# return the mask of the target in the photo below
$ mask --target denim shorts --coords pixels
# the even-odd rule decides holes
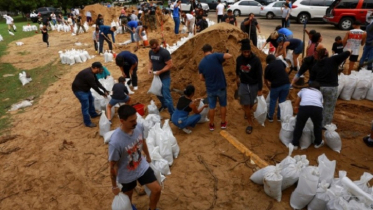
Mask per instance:
[[[210,109],[214,109],[216,107],[217,99],[219,100],[219,103],[221,107],[223,107],[227,106],[227,95],[226,88],[221,89],[216,91],[210,92],[207,93],[208,97],[209,107]]]
[[[303,51],[303,42],[302,42],[293,50],[293,54],[301,54]]]
[[[129,101],[130,97],[129,96],[125,96],[127,97],[123,100],[119,100],[115,99],[112,98],[109,102],[110,105],[113,106],[114,106],[119,103],[127,103]]]

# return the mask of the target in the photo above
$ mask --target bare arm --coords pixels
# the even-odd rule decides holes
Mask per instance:
[[[361,46],[365,46],[364,45],[366,42],[367,35],[366,32],[365,32],[362,38],[361,45]]]
[[[199,77],[201,81],[205,81],[205,79],[203,75],[201,74],[199,74]]]
[[[223,58],[226,59],[224,60],[229,59],[233,57],[232,55],[228,53],[224,53]]]
[[[173,65],[172,60],[171,58],[170,60],[166,62],[165,61],[166,65],[162,70],[158,71],[160,74],[168,71],[172,68]]]
[[[347,42],[348,38],[349,32],[347,32],[342,42],[343,44],[343,46],[345,46]]]
[[[125,75],[123,67],[119,67],[122,73],[122,76],[125,77],[127,76]]]
[[[152,72],[153,67],[152,66],[152,62],[153,61],[149,60],[148,73],[151,74]]]
[[[298,111],[301,99],[300,97],[297,97],[295,101],[294,108],[294,113],[298,113]]]
[[[266,85],[268,89],[270,89],[270,85],[268,80],[267,79],[263,80],[265,81],[265,85]]]
[[[204,108],[205,108],[209,105],[207,104],[206,104],[202,107],[199,109],[197,107],[195,103],[191,103],[189,106],[191,109],[192,107],[193,112],[196,114],[198,114],[202,112]],[[194,99],[196,100],[192,100],[195,101],[199,101],[202,99]]]
[[[118,166],[117,161],[111,161],[109,162],[110,168],[110,176],[112,184],[112,191],[116,196],[120,191],[117,185],[116,181]]]

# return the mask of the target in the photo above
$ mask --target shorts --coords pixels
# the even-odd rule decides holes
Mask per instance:
[[[110,105],[113,106],[114,106],[119,103],[127,103],[129,101],[130,97],[128,96],[125,97],[127,98],[120,100],[119,100],[111,98],[111,100],[109,102]]]
[[[138,33],[135,33],[134,36],[134,41],[137,42],[138,42],[142,40]]]
[[[219,90],[211,92],[207,92],[208,97],[209,107],[210,109],[214,109],[216,108],[217,98],[219,101],[219,103],[221,107],[226,107],[227,105],[227,95],[226,88],[224,88]]]
[[[92,17],[86,17],[87,22],[88,22],[92,21]]]
[[[248,105],[253,106],[258,92],[258,84],[252,85],[241,83],[238,89],[238,94],[240,98],[240,104],[243,105]]]
[[[125,184],[121,183],[123,187],[122,188],[122,192],[124,193],[130,191],[132,191],[137,185],[137,180],[142,186],[148,184],[149,184],[155,181],[157,181],[157,179],[155,176],[154,172],[150,166],[149,167],[143,175],[136,180],[132,181],[134,182],[127,183]]]
[[[358,55],[350,55],[349,60],[349,61],[356,62],[358,61]]]
[[[298,55],[302,53],[303,51],[304,45],[303,47],[303,42],[302,42],[293,50],[293,54],[298,54]]]

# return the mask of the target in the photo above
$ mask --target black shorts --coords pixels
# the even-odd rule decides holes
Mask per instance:
[[[123,193],[126,192],[133,190],[137,185],[137,181],[142,185],[150,184],[151,183],[157,180],[155,176],[154,172],[150,166],[149,167],[145,173],[144,174],[144,175],[137,179],[132,182],[124,184],[122,182],[122,191]]]
[[[350,55],[349,60],[349,61],[356,62],[358,61],[358,55]]]

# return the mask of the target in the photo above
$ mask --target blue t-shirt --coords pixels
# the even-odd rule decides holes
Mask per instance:
[[[226,88],[226,79],[224,73],[222,64],[224,61],[224,54],[222,53],[214,53],[204,57],[201,61],[198,67],[199,69],[199,73],[202,74],[205,79],[206,86],[207,92],[212,92]]]
[[[290,29],[284,28],[279,29],[277,32],[279,33],[277,34],[282,34],[286,36],[287,37],[288,37],[293,35],[292,31],[288,30]]]
[[[174,18],[175,17],[179,17],[179,9],[180,11],[179,7],[174,7],[173,10],[172,14]]]
[[[136,21],[129,21],[127,25],[129,26],[127,27],[130,27],[131,31],[133,28],[137,28],[138,24],[138,22]]]
[[[130,135],[126,133],[119,127],[114,131],[110,139],[108,152],[109,154],[109,161],[117,161],[118,163],[117,181],[120,183],[125,184],[132,182],[143,176],[146,171],[149,167],[149,165],[142,153],[143,144],[145,140],[143,136],[144,129],[142,124],[137,124],[137,125],[132,134]]]
[[[122,66],[124,70],[129,70],[133,64],[138,63],[138,57],[134,54],[128,51],[123,51],[118,54],[116,59],[123,59],[124,61],[124,65]],[[136,66],[136,68],[134,70],[138,68]]]
[[[110,76],[110,73],[106,67],[103,67],[103,72],[101,73],[96,74],[97,79],[99,80],[100,79],[104,79],[108,76]]]

